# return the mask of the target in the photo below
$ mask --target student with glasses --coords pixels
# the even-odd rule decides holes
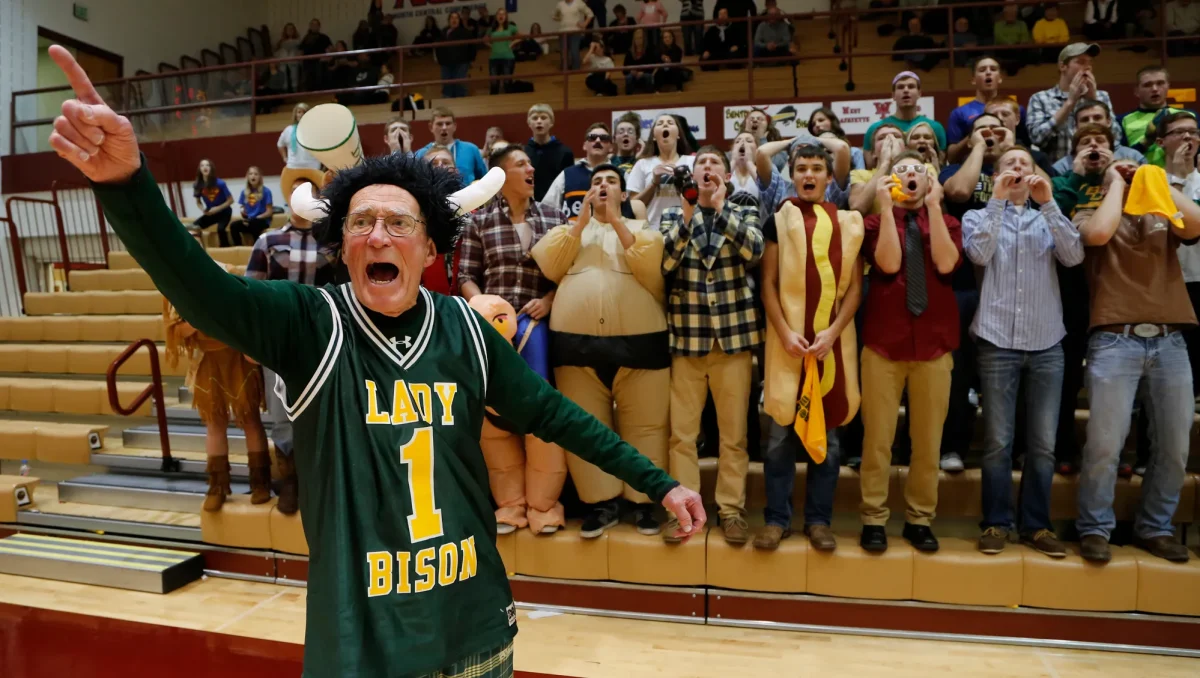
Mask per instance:
[[[607,125],[603,123],[594,123],[587,129],[583,145],[584,157],[574,164],[560,172],[540,202],[547,207],[562,209],[571,224],[575,222],[582,210],[585,197],[591,188],[593,171],[598,167],[609,163],[613,149],[613,138]],[[639,200],[624,200],[621,205],[621,210],[626,218],[645,218],[645,205]]]

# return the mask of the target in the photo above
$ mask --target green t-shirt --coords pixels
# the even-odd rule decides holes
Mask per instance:
[[[902,120],[892,115],[871,125],[865,135],[863,145],[864,151],[873,151],[873,137],[877,127],[883,124],[891,124],[897,126],[906,135],[910,128],[920,123],[928,123],[933,129],[940,148],[944,152],[947,148],[947,137],[943,126],[938,122],[922,115],[918,115],[911,120]]]
[[[1001,45],[1015,45],[1028,44],[1033,42],[1028,27],[1024,21],[1018,19],[1012,23],[1002,20],[995,22],[993,32],[994,44]]]
[[[512,49],[512,41],[498,41],[491,43],[491,50],[490,59],[516,59]],[[507,28],[494,30],[490,33],[490,37],[495,38],[511,37],[517,34],[518,30],[516,24],[509,22]]]
[[[1103,174],[1082,176],[1072,172],[1068,175],[1057,177],[1052,180],[1053,196],[1061,212],[1069,218],[1073,218],[1078,211],[1086,209],[1097,209],[1104,197],[1103,186]]]
[[[415,307],[393,318],[362,308],[349,284],[316,288],[284,281],[257,281],[226,273],[201,248],[166,205],[154,179],[144,165],[126,184],[93,186],[114,229],[163,294],[195,328],[262,363],[283,379],[285,408],[296,429],[295,448],[303,526],[310,549],[304,676],[391,676],[424,674],[508,642],[516,634],[516,615],[504,566],[495,545],[496,522],[490,499],[488,471],[478,442],[487,406],[523,431],[560,445],[659,501],[678,483],[530,370],[511,344],[460,299],[421,290]]]

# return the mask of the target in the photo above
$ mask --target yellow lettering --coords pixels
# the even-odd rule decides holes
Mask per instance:
[[[432,430],[429,426],[414,430],[412,439],[400,448],[400,461],[408,466],[408,482],[413,511],[407,518],[411,543],[416,543],[443,535],[442,511],[436,507],[433,473],[434,469],[434,459]]]
[[[409,573],[409,568],[412,554],[408,552],[396,552],[396,562],[398,578],[398,583],[396,589],[396,593],[401,594],[406,594],[411,592]]]
[[[456,581],[458,566],[458,551],[457,546],[453,543],[446,543],[441,546],[439,552],[439,561],[438,584],[444,587],[451,585]]]
[[[390,422],[389,413],[385,411],[379,412],[378,405],[377,388],[375,383],[368,379],[365,383],[368,397],[368,412],[366,416],[366,424],[387,424]]]
[[[373,597],[386,595],[391,592],[392,576],[392,567],[391,554],[387,552],[368,552],[367,557],[369,568],[369,583],[368,596]]]
[[[406,385],[403,380],[396,380],[393,402],[393,411],[391,419],[391,425],[416,423],[419,420],[415,410]]]
[[[418,552],[416,556],[416,572],[418,576],[415,587],[415,592],[418,593],[429,591],[434,587],[436,574],[433,565],[429,562],[437,556],[434,547],[429,547]]]
[[[475,576],[477,568],[477,560],[474,537],[472,536],[461,542],[462,558],[462,567],[458,577],[458,581],[463,581]]]
[[[432,423],[432,394],[428,384],[420,383],[410,383],[408,385],[414,401],[420,413],[421,419],[426,423]]]
[[[448,426],[454,425],[454,419],[452,410],[453,402],[457,389],[457,383],[452,383],[438,382],[434,386],[442,406],[442,413],[441,424]]]

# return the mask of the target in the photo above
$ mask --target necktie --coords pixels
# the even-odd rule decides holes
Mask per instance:
[[[928,301],[925,273],[924,250],[920,229],[915,216],[910,211],[906,217],[905,255],[906,291],[906,301],[908,310],[915,316],[919,316],[927,309]]]

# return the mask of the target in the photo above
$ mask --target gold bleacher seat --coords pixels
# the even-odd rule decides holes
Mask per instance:
[[[26,293],[24,299],[26,314],[31,316],[54,315],[147,315],[162,313],[162,295],[156,291],[86,291],[88,292]]]
[[[235,266],[245,266],[249,260],[252,246],[238,246],[226,248],[215,248],[207,250],[210,256],[215,260]],[[110,271],[117,270],[141,270],[140,266],[127,251],[110,251],[108,255],[108,267]],[[287,222],[285,218],[282,223],[273,220],[272,227],[281,226]]]
[[[78,380],[12,377],[0,377],[0,410],[28,412],[110,416],[115,414],[109,404],[106,382],[99,380]],[[118,382],[117,387],[123,405],[128,406],[134,397],[145,388],[145,384],[138,383]],[[151,412],[151,402],[149,398],[134,414],[134,416],[149,416]]]
[[[507,573],[511,576],[516,573],[516,542],[517,538],[514,533],[503,535],[497,535],[496,545]]]
[[[534,535],[527,527],[515,530],[516,572],[526,575],[562,579],[604,580],[609,579],[607,550],[610,530],[599,537],[592,539],[582,539],[579,535],[580,521],[568,521],[567,527],[552,535]]]
[[[607,531],[608,578],[617,581],[653,585],[704,585],[706,581],[706,533],[694,535],[685,544],[665,545],[660,535],[641,535],[633,525],[621,523]]]
[[[1076,544],[1068,544],[1068,557],[1060,559],[1052,559],[1035,553],[1023,559],[1023,584],[1021,605],[1029,607],[1072,610],[1121,612],[1137,609],[1138,587],[1138,560],[1135,554],[1136,548],[1112,546],[1112,561],[1103,565],[1093,564],[1083,560]],[[1191,613],[1200,615],[1200,608]]]
[[[889,600],[905,600],[913,598],[913,560],[916,552],[906,541],[891,536],[888,550],[881,554],[868,553],[857,546],[858,534],[840,532],[837,536],[839,548],[832,552],[809,551],[807,559],[807,584],[809,593],[841,597]],[[746,578],[753,579],[758,576],[753,573],[745,573]]]
[[[1,343],[0,348],[0,372],[18,373],[103,375],[118,356],[127,345],[81,344],[55,344],[49,343],[33,344]],[[151,376],[150,358],[146,350],[138,350],[121,367],[120,374],[128,376]],[[159,364],[162,376],[184,376],[187,371],[186,361],[181,361],[173,368],[165,362],[163,348],[159,346]]]
[[[806,537],[796,534],[782,540],[777,550],[769,552],[755,549],[750,542],[739,547],[727,544],[720,529],[715,527],[710,532],[707,541],[706,583],[710,586],[739,590],[747,590],[774,593],[805,593],[808,589],[808,560],[811,549]]]
[[[941,537],[940,549],[935,555],[915,551],[913,555],[913,599],[927,602],[989,606],[1017,606],[1022,602],[1023,558],[1049,558],[1023,547],[1011,546],[1000,554],[988,555],[978,552],[976,540]]]
[[[34,497],[34,490],[40,482],[38,478],[27,476],[20,476],[0,475],[0,523],[16,523],[17,511],[30,509],[35,506]]]
[[[72,292],[81,292],[103,290],[141,290],[145,291],[157,289],[147,273],[141,269],[121,269],[114,270],[77,271],[70,274],[69,279],[69,287]],[[242,275],[245,270],[245,265],[232,265],[231,274]]]
[[[92,452],[103,450],[103,438],[109,427],[74,423],[7,420],[0,420],[0,437],[4,442],[0,447],[0,459],[19,460],[35,460],[52,463],[82,465],[90,463]]]
[[[1200,615],[1200,554],[1194,554],[1188,563],[1172,563],[1151,555],[1139,549],[1134,549],[1134,556],[1138,564],[1137,611],[1150,613],[1184,615]]]
[[[156,341],[164,341],[161,315],[129,315],[85,316],[36,316],[0,317],[0,342],[131,342],[146,338]]]
[[[201,511],[201,537],[204,542],[240,548],[272,549],[272,513],[274,513],[275,499],[263,504],[255,505],[250,503],[250,495],[234,495],[227,498],[220,511]]]
[[[275,551],[286,553],[309,556],[309,549],[303,530],[301,516],[298,511],[290,516],[280,512],[276,506],[272,505],[269,521],[270,535],[270,548]]]

